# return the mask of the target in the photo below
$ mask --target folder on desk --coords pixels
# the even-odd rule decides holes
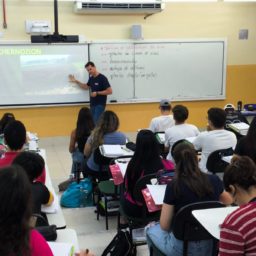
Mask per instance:
[[[121,156],[125,154],[123,149],[122,149],[121,145],[110,145],[104,144],[102,147],[102,149],[104,156],[108,156],[115,157]]]
[[[54,242],[48,242],[48,244],[51,249],[54,256],[73,256],[74,254],[74,246],[70,243]]]
[[[232,123],[228,124],[228,128],[229,127],[233,130],[242,135],[246,135],[249,128],[249,125],[243,122],[238,122],[240,123]]]

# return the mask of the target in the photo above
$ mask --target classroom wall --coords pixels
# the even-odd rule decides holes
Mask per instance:
[[[256,3],[167,3],[164,11],[151,16],[145,20],[142,15],[80,15],[73,13],[72,2],[59,2],[59,32],[66,35],[75,34],[83,35],[88,40],[121,40],[130,39],[130,30],[133,23],[142,25],[144,39],[211,38],[221,38],[226,37],[228,41],[226,101],[209,101],[179,102],[189,107],[190,113],[189,122],[193,123],[200,127],[205,127],[207,108],[214,106],[222,107],[228,103],[235,103],[240,99],[244,103],[255,102],[256,86]],[[7,111],[12,111],[16,117],[24,122],[28,130],[38,133],[40,137],[49,136],[68,135],[75,125],[76,119],[80,106],[35,108],[13,109],[0,109],[0,116]],[[51,20],[54,28],[53,9],[53,3],[41,1],[28,1],[8,0],[7,5],[7,30],[2,29],[3,36],[0,40],[29,40],[30,36],[25,33],[25,20]],[[142,104],[136,104],[108,105],[107,108],[116,112],[120,118],[121,130],[128,132],[135,131],[139,128],[147,127],[151,118],[159,113],[158,103],[146,103]],[[249,29],[249,40],[238,40],[239,29]]]

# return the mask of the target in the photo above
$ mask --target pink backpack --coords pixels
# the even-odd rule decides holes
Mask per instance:
[[[162,159],[162,161],[164,168],[158,171],[156,175],[157,176],[158,184],[162,185],[164,184],[168,184],[173,178],[175,174],[175,166],[173,162],[169,160],[165,159]]]

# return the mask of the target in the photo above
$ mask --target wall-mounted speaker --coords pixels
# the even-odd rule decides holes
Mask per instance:
[[[140,25],[132,25],[131,30],[131,39],[138,40],[143,39],[142,32],[142,26]]]

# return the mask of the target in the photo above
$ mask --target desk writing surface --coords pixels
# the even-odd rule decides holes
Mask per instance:
[[[235,207],[229,207],[213,208],[200,210],[196,210],[192,211],[193,216],[197,219],[204,228],[214,237],[218,239],[220,238],[220,226],[224,221],[227,215],[229,214],[238,208],[237,206]]]
[[[113,158],[115,158],[121,156],[131,156],[135,153],[133,151],[129,149],[124,145],[110,145],[104,144],[99,147],[100,149],[101,154],[106,157]]]
[[[66,222],[62,211],[61,207],[60,207],[56,207],[56,211],[50,212],[52,213],[47,213],[47,217],[49,224],[54,224],[58,227],[64,227],[66,226]],[[46,183],[45,183],[49,190],[52,192],[56,195],[52,183],[49,170],[47,163],[46,153],[45,149],[40,149],[39,154],[43,157],[45,162],[46,178]],[[59,201],[57,195],[56,198],[55,205],[58,204],[58,206],[59,206]]]

